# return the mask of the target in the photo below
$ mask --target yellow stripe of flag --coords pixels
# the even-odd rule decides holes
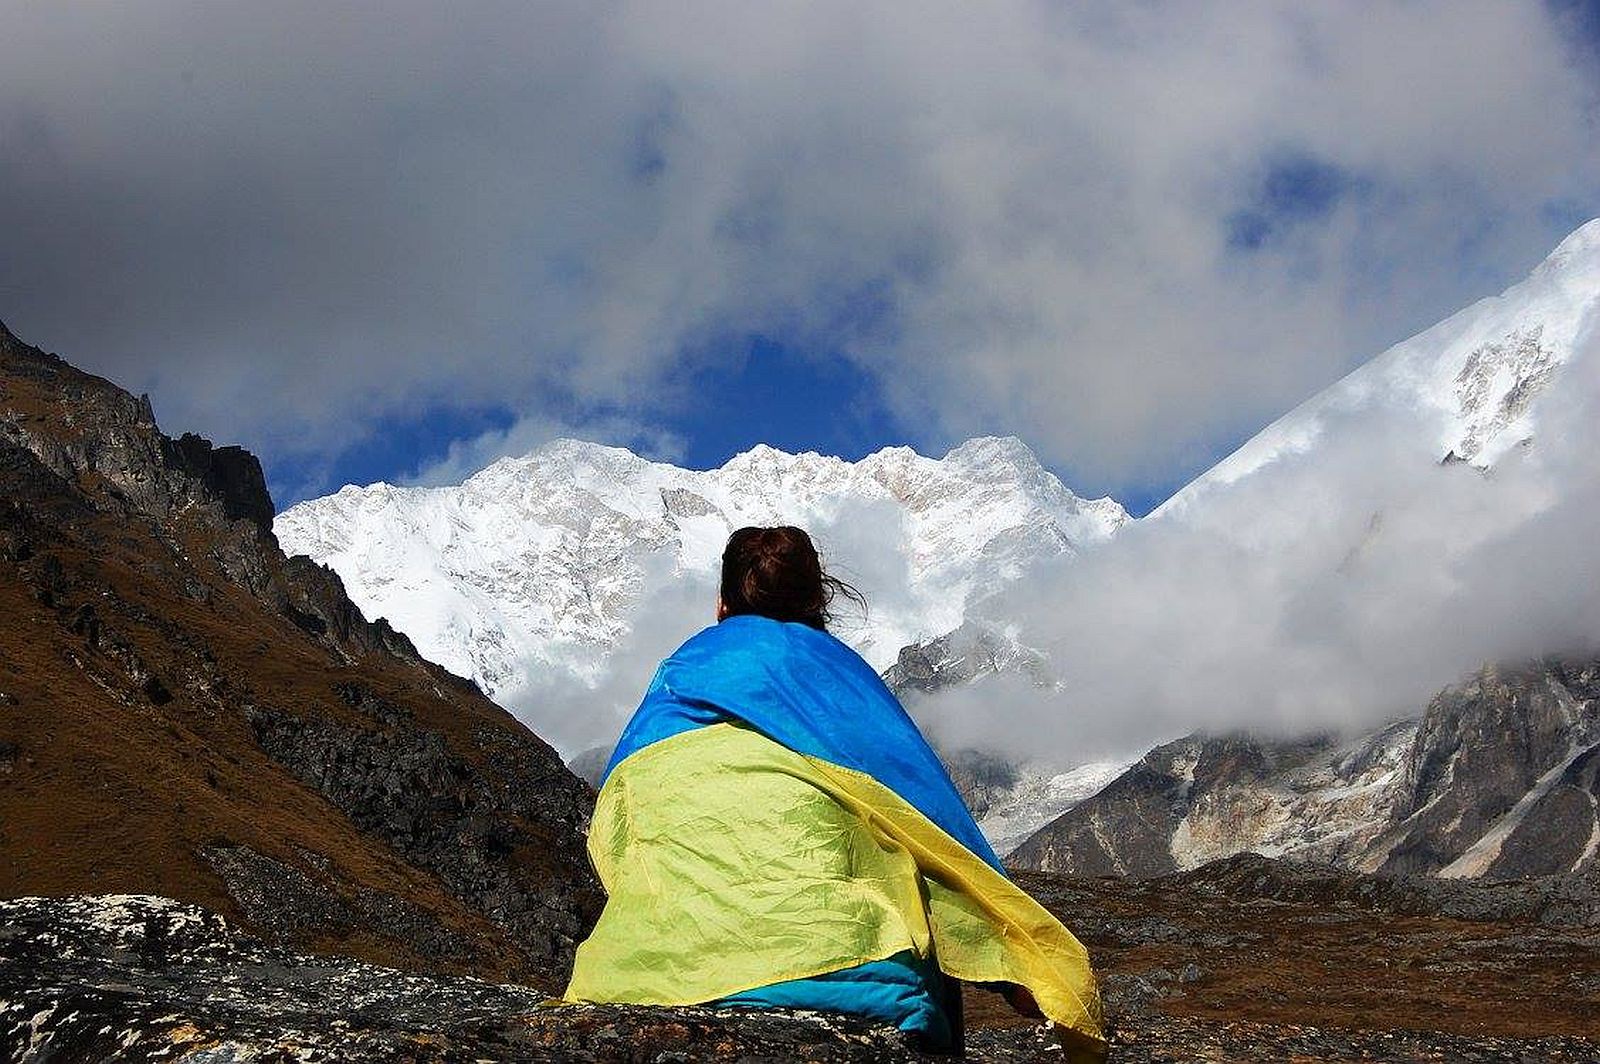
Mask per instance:
[[[566,999],[673,1005],[701,1003],[776,982],[808,977],[882,959],[907,949],[935,957],[945,973],[971,982],[1010,982],[1029,987],[1044,1014],[1064,1030],[1068,1042],[1093,1054],[1105,1048],[1099,996],[1085,949],[1048,911],[893,792],[862,773],[798,754],[739,724],[720,723],[672,736],[636,752],[615,768],[598,797],[588,849],[610,899],[591,937],[581,945]]]

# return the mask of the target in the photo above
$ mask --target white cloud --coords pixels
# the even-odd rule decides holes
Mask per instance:
[[[605,666],[591,681],[568,669],[547,667],[530,670],[527,683],[496,695],[504,706],[570,759],[597,746],[611,747],[639,702],[658,664],[691,635],[715,621],[716,581],[711,574],[690,570],[669,574],[673,560],[664,556],[647,556],[641,559],[645,569],[641,583],[650,592],[642,596],[630,616],[630,630],[605,652]]]
[[[1540,3],[1127,5],[983,4],[619,4],[224,8],[168,1],[89,9],[35,4],[10,16],[0,55],[8,86],[0,105],[0,267],[8,321],[22,334],[155,396],[166,423],[245,441],[273,456],[326,453],[370,431],[378,415],[423,405],[504,403],[537,427],[577,405],[645,420],[692,407],[676,371],[714,337],[764,332],[841,350],[879,372],[902,412],[955,436],[998,426],[1030,438],[1049,461],[1103,484],[1188,467],[1372,351],[1511,277],[1561,235],[1551,202],[1595,208],[1594,78],[1570,61],[1561,23]],[[1348,183],[1323,209],[1285,223],[1249,254],[1227,248],[1230,219],[1256,206],[1275,159],[1313,159]]]
[[[1048,656],[1063,688],[1048,694],[1016,682],[975,685],[924,708],[934,727],[969,742],[1071,762],[1136,751],[1193,729],[1349,730],[1419,713],[1436,690],[1487,663],[1600,651],[1600,462],[1600,334],[1592,317],[1588,339],[1540,400],[1534,443],[1508,451],[1489,471],[1445,463],[1418,442],[1427,435],[1382,402],[1328,421],[1316,447],[1278,459],[1176,512],[1130,525],[1106,546],[1007,590],[994,609]]]

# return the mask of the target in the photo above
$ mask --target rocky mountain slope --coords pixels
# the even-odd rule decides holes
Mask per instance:
[[[386,617],[431,658],[468,677],[571,750],[613,738],[620,720],[607,719],[597,728],[553,717],[538,703],[537,691],[563,675],[590,689],[611,666],[616,644],[631,634],[649,643],[639,654],[653,662],[709,619],[720,552],[731,529],[748,524],[794,523],[809,529],[828,561],[866,593],[871,606],[866,618],[843,616],[837,631],[881,668],[890,664],[901,646],[957,628],[971,602],[1020,574],[1034,558],[1073,552],[1109,538],[1129,517],[1115,501],[1078,499],[1014,437],[971,440],[936,461],[902,447],[883,450],[854,463],[811,453],[792,455],[761,445],[717,469],[698,472],[646,460],[622,449],[560,439],[523,457],[500,460],[456,487],[352,487],[287,509],[274,524],[285,547],[332,566],[367,614]],[[630,710],[649,668],[638,677],[613,713]]]
[[[1600,869],[1600,662],[1547,662],[1486,668],[1468,682],[1445,690],[1430,703],[1419,722],[1398,722],[1348,743],[1321,736],[1291,743],[1241,735],[1218,737],[1191,736],[1155,749],[1095,796],[1077,805],[1027,839],[1008,859],[1021,867],[1091,875],[1157,876],[1244,851],[1318,861],[1353,869],[1501,879]]]
[[[149,403],[18,341],[0,326],[0,896],[151,892],[224,913],[276,941],[394,964],[520,977],[553,986],[600,903],[581,837],[592,795],[542,742],[466,682],[423,660],[408,640],[382,621],[367,622],[334,573],[304,558],[285,558],[270,528],[273,507],[254,456],[192,436],[169,439],[156,427]]]

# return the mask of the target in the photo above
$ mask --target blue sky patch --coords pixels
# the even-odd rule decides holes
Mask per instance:
[[[695,371],[686,386],[691,398],[686,408],[664,419],[664,427],[682,436],[689,443],[684,463],[691,468],[713,468],[760,442],[791,452],[811,450],[855,460],[888,445],[924,443],[902,425],[890,409],[878,380],[853,362],[837,354],[811,355],[765,337],[750,338],[742,350]]]
[[[266,470],[273,501],[280,512],[299,501],[337,490],[346,484],[365,485],[379,481],[402,482],[419,469],[445,458],[452,443],[508,428],[517,420],[511,411],[501,407],[461,408],[437,403],[418,410],[388,413],[376,419],[371,431],[332,458],[282,456]]]
[[[552,410],[553,423],[642,424],[683,442],[684,452],[670,460],[689,469],[711,469],[762,442],[789,452],[814,451],[855,461],[887,446],[905,445],[936,459],[961,441],[923,427],[908,425],[892,410],[878,378],[841,354],[812,354],[770,338],[754,336],[702,360],[674,396],[652,411],[583,408],[570,396],[545,395],[543,404]],[[462,408],[439,404],[378,417],[371,431],[332,457],[280,456],[267,469],[273,500],[280,511],[303,500],[336,491],[345,484],[402,483],[448,456],[452,444],[513,428],[519,419],[510,408],[498,406]],[[1191,469],[1186,465],[1171,474],[1115,487],[1092,483],[1065,466],[1054,469],[1069,489],[1086,498],[1111,493],[1134,515],[1143,516],[1250,433],[1246,432],[1221,452]],[[595,442],[641,449],[642,440],[594,437]],[[1002,435],[1014,430],[997,424],[986,431]]]
[[[1240,250],[1257,250],[1288,226],[1325,218],[1356,185],[1355,179],[1343,168],[1307,155],[1292,155],[1269,164],[1246,205],[1228,216],[1225,222],[1228,247]]]

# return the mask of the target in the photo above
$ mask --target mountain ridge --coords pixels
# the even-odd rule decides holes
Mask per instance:
[[[1487,466],[1530,433],[1529,408],[1556,368],[1565,365],[1592,324],[1600,297],[1600,221],[1597,217],[1571,232],[1523,279],[1497,295],[1485,297],[1373,357],[1282,415],[1152,511],[1153,517],[1189,508],[1206,491],[1237,481],[1282,456],[1306,450],[1322,436],[1328,419],[1368,406],[1412,404],[1437,426],[1433,439],[1435,458]]]
[[[1551,661],[1485,667],[1469,680],[1439,692],[1417,721],[1399,721],[1348,741],[1329,736],[1273,741],[1256,736],[1190,736],[1156,748],[1098,794],[1078,804],[1028,838],[1007,857],[1016,866],[1069,874],[1147,877],[1182,871],[1241,852],[1331,864],[1351,871],[1501,879],[1600,871],[1600,661]]]
[[[855,462],[811,452],[795,455],[761,444],[708,471],[687,470],[641,458],[628,450],[561,438],[522,456],[500,459],[453,487],[350,486],[279,513],[274,528],[287,547],[335,567],[368,613],[386,615],[427,653],[517,709],[532,686],[555,677],[592,692],[616,644],[634,632],[640,604],[664,597],[681,605],[665,628],[678,640],[692,633],[689,596],[699,596],[708,623],[719,554],[730,530],[744,524],[794,523],[806,526],[833,567],[867,593],[867,615],[842,617],[838,632],[882,668],[903,645],[958,625],[967,608],[1022,573],[1035,557],[1072,553],[1108,538],[1132,518],[1112,499],[1083,500],[1071,492],[1015,437],[979,437],[933,460],[904,447],[886,448]],[[605,728],[575,726],[573,751],[602,740]],[[665,636],[640,655],[655,660],[677,645]]]
[[[282,553],[270,528],[272,508],[258,461],[246,451],[160,432],[149,403],[0,331],[0,807],[0,894],[157,893],[224,913],[274,941],[411,967],[526,978],[552,989],[600,901],[580,838],[592,792],[565,770],[554,751],[465,681],[427,662],[384,621],[368,622],[330,569]]]

